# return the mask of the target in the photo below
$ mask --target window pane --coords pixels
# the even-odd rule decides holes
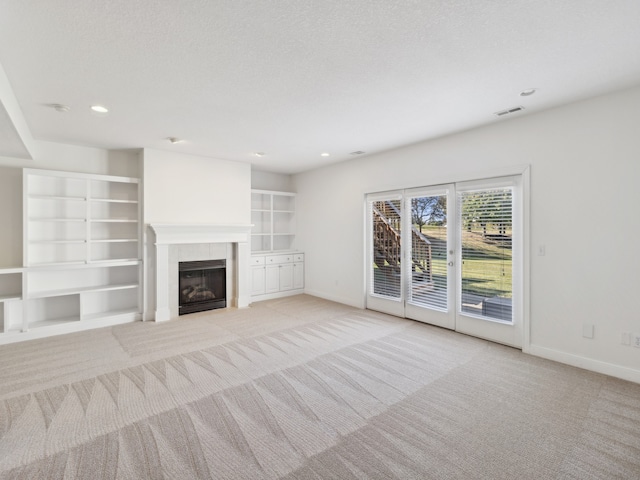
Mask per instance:
[[[504,321],[512,321],[512,219],[513,207],[512,188],[493,189],[464,192],[459,193],[461,241],[461,311]]]
[[[412,237],[410,302],[420,306],[425,306],[447,311],[447,208],[445,195],[437,195],[411,198]]]
[[[373,230],[372,267],[371,273],[372,279],[372,294],[396,298],[401,298],[401,203],[401,199],[395,200],[385,200],[371,202],[372,226]]]

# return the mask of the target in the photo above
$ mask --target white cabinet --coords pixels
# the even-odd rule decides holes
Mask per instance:
[[[141,318],[141,279],[142,275],[140,194],[139,179],[134,178],[31,169],[23,169],[23,263],[19,295],[22,315],[4,307],[2,332],[21,335],[0,336],[0,343],[132,321]],[[0,281],[0,297],[3,295]]]
[[[300,289],[304,288],[304,261],[296,261],[293,265],[293,289]]]
[[[265,258],[262,256],[255,256],[251,258],[251,294],[252,296],[265,294],[266,279]]]
[[[260,190],[252,190],[251,197],[251,212],[253,227],[251,235],[251,243],[252,257],[251,262],[252,284],[252,301],[256,301],[302,293],[304,288],[304,254],[295,251],[295,193]]]
[[[265,294],[272,294],[280,291],[280,265],[269,265],[265,267],[265,277],[266,279],[265,284]]]
[[[261,190],[252,190],[251,197],[251,214],[253,227],[251,235],[251,252],[273,252],[290,250],[294,248],[295,232],[295,194],[288,192],[280,192]]]
[[[299,252],[290,252],[286,253],[263,255],[252,255],[251,261],[252,277],[252,301],[257,301],[302,293],[304,288],[304,254]]]
[[[293,289],[293,264],[286,264],[284,265],[280,265],[279,280],[279,290],[284,291]]]

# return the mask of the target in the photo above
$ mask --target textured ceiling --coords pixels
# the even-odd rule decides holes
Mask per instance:
[[[289,0],[267,1],[211,0],[0,0],[0,58],[33,136],[38,139],[117,149],[148,147],[253,163],[259,169],[291,174],[352,157],[348,153],[358,150],[372,153],[496,121],[494,112],[521,104],[527,108],[521,115],[640,83],[640,0],[450,0],[446,1],[352,0]],[[107,104],[111,114],[102,117],[90,114],[90,104]],[[72,109],[64,115],[45,105],[55,103],[66,104]],[[539,88],[535,95],[521,98],[518,92],[529,87]],[[184,142],[171,146],[166,137],[184,138]],[[260,159],[251,152],[266,152]]]

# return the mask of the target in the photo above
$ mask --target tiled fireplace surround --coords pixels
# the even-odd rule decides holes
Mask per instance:
[[[245,307],[249,305],[250,298],[249,267],[249,237],[251,225],[220,225],[150,224],[151,228],[155,234],[155,321],[164,321],[178,317],[178,262],[191,261],[225,259],[227,279],[227,305]]]

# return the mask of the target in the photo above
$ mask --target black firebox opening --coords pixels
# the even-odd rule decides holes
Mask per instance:
[[[210,260],[202,261],[179,262],[179,315],[221,308],[226,308],[226,260]]]

